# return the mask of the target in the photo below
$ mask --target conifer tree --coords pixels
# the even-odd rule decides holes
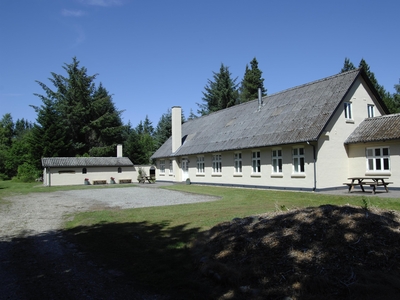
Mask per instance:
[[[67,76],[51,73],[52,77],[48,79],[54,86],[54,91],[44,83],[37,81],[39,85],[44,89],[45,95],[36,94],[43,102],[42,106],[34,108],[38,114],[38,124],[34,131],[34,137],[37,137],[39,132],[45,135],[49,132],[57,133],[56,138],[61,145],[61,149],[52,143],[54,147],[53,151],[43,144],[41,156],[81,156],[85,155],[98,156],[115,156],[115,145],[122,142],[122,133],[123,127],[120,115],[121,112],[117,111],[107,90],[101,84],[97,89],[94,81],[97,75],[87,76],[87,71],[85,67],[80,68],[78,60],[74,57],[71,64],[65,64],[63,67],[67,74]],[[55,125],[51,123],[54,118],[57,122]]]
[[[356,69],[355,68],[354,64],[350,61],[350,59],[346,57],[344,63],[342,70],[341,68],[341,73],[346,72],[352,70]]]
[[[393,99],[392,95],[388,92],[385,89],[382,85],[380,85],[375,77],[375,74],[371,71],[369,66],[365,60],[361,59],[359,66],[359,68],[362,68],[366,73],[372,84],[373,84],[379,95],[387,107],[390,113],[394,113],[396,112],[396,108]]]
[[[258,62],[256,58],[252,58],[254,59],[250,63],[251,69],[246,65],[245,73],[239,90],[240,94],[240,101],[241,103],[256,99],[258,98],[258,89],[261,88],[262,96],[266,96],[266,90],[264,86],[264,80],[262,77],[262,71],[258,67]]]
[[[205,87],[205,91],[203,91],[203,97],[202,99],[204,103],[201,104],[197,103],[199,107],[198,113],[202,115],[206,115],[213,112],[230,107],[238,103],[239,94],[238,93],[238,84],[236,84],[237,78],[233,79],[231,78],[231,74],[228,67],[222,64],[218,73],[213,72],[213,80],[208,79],[208,83]]]

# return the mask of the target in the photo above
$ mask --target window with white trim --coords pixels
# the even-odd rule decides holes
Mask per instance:
[[[169,160],[169,173],[172,174],[173,172],[173,160]]]
[[[352,103],[350,102],[344,102],[344,109],[345,119],[350,120],[352,120]]]
[[[367,171],[390,171],[390,156],[389,147],[378,147],[374,148],[366,148],[367,167]]]
[[[235,173],[242,173],[242,153],[235,153],[234,156],[234,161]]]
[[[282,150],[280,149],[275,149],[273,150],[272,151],[272,172],[275,173],[282,173]]]
[[[165,160],[160,160],[160,173],[164,174],[165,172]]]
[[[293,172],[296,173],[303,173],[305,170],[305,161],[304,148],[302,147],[296,147],[298,148],[293,148]]]
[[[204,156],[198,156],[197,159],[197,173],[204,173],[205,171],[205,169]]]
[[[217,154],[213,155],[212,163],[213,169],[213,173],[222,173],[222,158],[221,154]]]
[[[255,151],[253,152],[252,153],[252,173],[260,173],[261,171],[261,166],[260,151]]]
[[[368,104],[367,107],[368,113],[368,117],[371,118],[375,116],[374,111],[374,105]]]

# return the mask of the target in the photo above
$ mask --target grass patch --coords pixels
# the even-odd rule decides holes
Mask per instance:
[[[314,193],[230,188],[189,185],[175,185],[166,188],[185,192],[205,194],[220,197],[218,201],[192,204],[120,210],[108,210],[80,213],[71,221],[66,224],[66,229],[72,239],[82,247],[82,249],[106,264],[110,268],[117,268],[121,270],[128,276],[143,284],[161,292],[178,293],[173,299],[205,299],[213,292],[208,280],[196,270],[191,250],[192,243],[199,234],[221,222],[230,221],[235,218],[240,218],[275,211],[290,210],[295,208],[316,207],[325,204],[340,206],[349,204],[356,207],[365,208],[365,196],[343,196]],[[368,207],[377,207],[390,210],[400,210],[399,199],[374,197],[368,197]]]

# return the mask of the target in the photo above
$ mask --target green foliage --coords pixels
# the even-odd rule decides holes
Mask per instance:
[[[399,113],[400,111],[400,84],[397,84],[393,87],[395,88],[395,92],[393,96],[393,104],[394,108],[393,110],[397,113]]]
[[[363,69],[366,73],[371,82],[389,111],[389,113],[396,113],[400,112],[400,101],[396,98],[396,94],[392,95],[388,92],[387,92],[383,86],[379,84],[376,78],[374,73],[371,71],[369,66],[365,60],[361,59],[358,67]],[[344,65],[340,72],[344,72],[355,69],[354,64],[348,59],[350,58],[345,58]],[[396,85],[395,88],[396,90]]]
[[[18,167],[18,173],[16,177],[17,180],[23,182],[34,182],[37,178],[41,177],[41,172],[37,170],[35,166],[27,162],[26,162],[19,166]]]
[[[390,113],[397,113],[396,108],[394,104],[392,95],[390,95],[389,91],[388,93],[382,85],[380,85],[375,77],[375,74],[371,71],[369,66],[365,60],[361,59],[359,66],[359,68],[363,68],[363,69],[366,73],[377,91],[380,97],[383,101],[388,109]]]
[[[258,67],[258,63],[255,57],[250,63],[251,67],[250,70],[247,64],[246,66],[245,73],[239,90],[240,94],[240,101],[241,103],[256,99],[258,98],[258,89],[261,88],[262,96],[266,96],[266,90],[264,86],[264,80],[262,77],[262,71]]]
[[[345,59],[343,68],[341,69],[341,73],[346,72],[352,70],[356,69],[355,68],[354,64],[350,61],[350,59],[346,57]]]
[[[45,95],[34,94],[44,102],[42,106],[34,108],[38,114],[37,123],[33,129],[32,144],[38,156],[44,156],[48,157],[55,156],[81,156],[85,154],[106,156],[115,155],[115,145],[122,142],[123,125],[120,116],[121,112],[117,111],[111,97],[108,92],[101,84],[97,88],[94,82],[96,75],[89,76],[85,67],[80,68],[78,59],[74,58],[71,64],[65,64],[63,68],[68,73],[66,77],[53,73],[49,80],[54,86],[54,91],[43,83],[38,81],[39,85],[44,89]]]
[[[29,146],[28,139],[31,132],[32,124],[24,119],[20,120],[18,119],[14,124],[11,114],[6,113],[0,121],[0,172],[3,178],[9,179],[17,175],[18,166],[26,162],[33,162],[33,158],[30,154],[31,150]]]
[[[145,165],[151,163],[150,158],[156,149],[155,145],[154,130],[152,123],[146,115],[145,121],[140,121],[140,123],[134,128],[131,127],[130,123],[126,126],[123,134],[124,140],[124,156],[127,156],[134,164]]]
[[[162,115],[157,125],[155,132],[155,148],[157,149],[162,146],[163,143],[171,137],[172,133],[171,118],[172,116],[171,109],[168,109],[168,111]]]
[[[362,208],[366,210],[368,210],[370,206],[369,201],[366,201],[368,200],[364,197],[362,197]]]
[[[202,115],[206,115],[213,112],[230,107],[238,103],[239,98],[238,87],[236,83],[237,78],[233,79],[231,78],[231,74],[228,67],[221,64],[219,73],[213,72],[213,80],[208,79],[208,83],[205,87],[205,91],[203,93],[203,97],[202,99],[204,103],[201,104],[197,103],[199,107],[198,113]]]

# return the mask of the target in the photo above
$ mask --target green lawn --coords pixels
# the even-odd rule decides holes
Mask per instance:
[[[229,221],[236,217],[242,217],[259,214],[270,211],[291,209],[300,207],[319,206],[323,204],[342,205],[348,204],[360,207],[377,207],[394,210],[400,210],[399,199],[392,199],[367,196],[340,196],[312,193],[230,188],[190,185],[174,185],[166,189],[217,196],[218,200],[210,202],[160,207],[142,208],[122,210],[110,210],[82,213],[75,216],[74,220],[66,223],[66,230],[74,241],[81,245],[83,250],[90,253],[111,266],[121,269],[127,274],[147,286],[162,291],[179,291],[179,294],[194,299],[201,299],[207,291],[208,285],[196,270],[196,266],[192,258],[192,242],[203,231],[208,229],[221,222]]]
[[[205,299],[210,285],[197,270],[192,254],[194,240],[202,232],[221,222],[271,211],[282,210],[326,204],[376,207],[400,211],[400,199],[375,197],[370,195],[361,196],[339,196],[316,193],[279,191],[188,185],[174,185],[166,188],[173,190],[211,195],[218,197],[217,201],[201,203],[159,207],[141,208],[121,210],[111,209],[77,214],[72,221],[66,222],[64,231],[67,237],[79,245],[80,251],[87,253],[90,257],[111,269],[116,268],[123,271],[128,277],[156,291],[171,293],[177,292],[184,299]],[[25,194],[33,192],[50,192],[60,190],[121,187],[121,185],[60,187],[44,187],[38,183],[17,183],[10,181],[0,181],[0,205],[3,199],[14,194]],[[181,299],[175,295],[173,299]],[[135,187],[129,184],[125,187]]]

